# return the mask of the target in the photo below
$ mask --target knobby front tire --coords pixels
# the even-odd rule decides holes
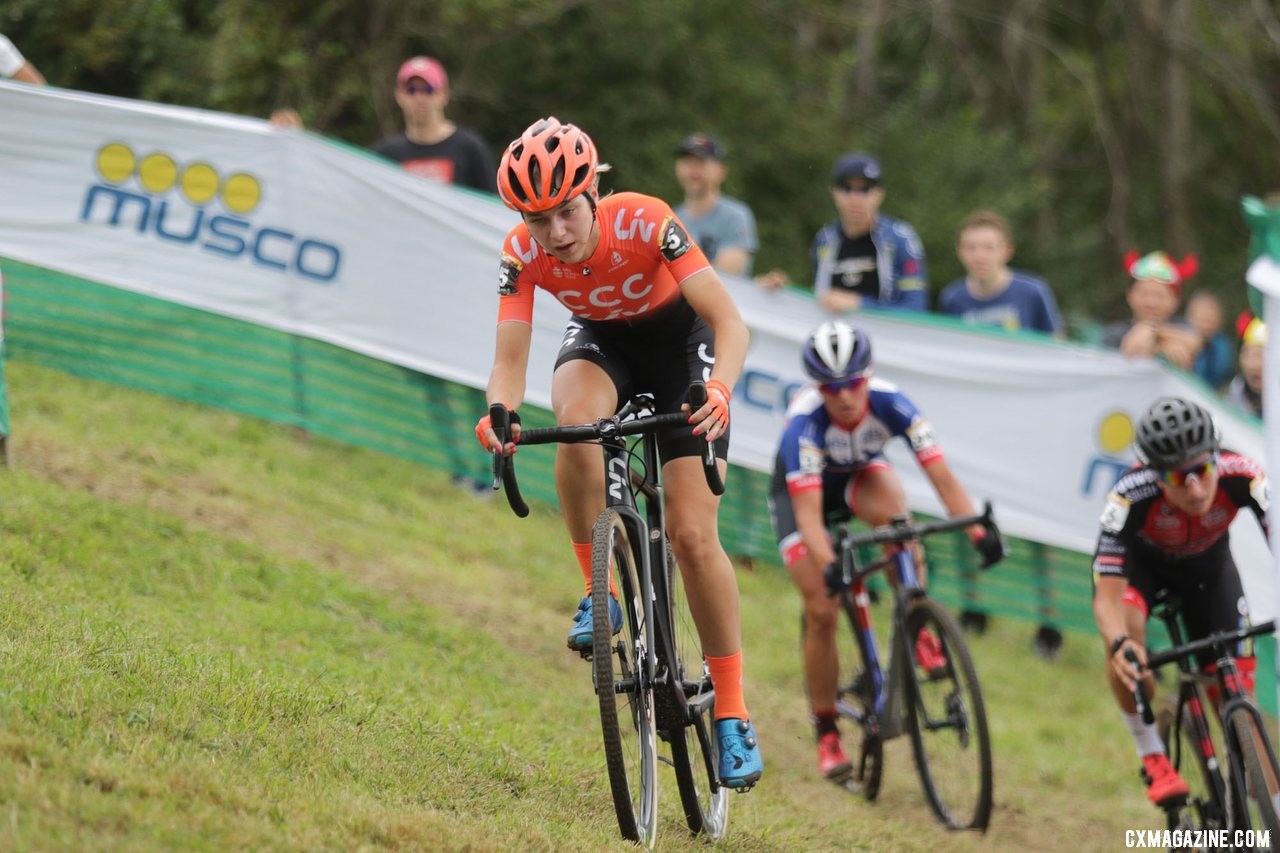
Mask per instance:
[[[1280,838],[1280,818],[1277,814],[1276,802],[1280,794],[1280,768],[1277,768],[1274,750],[1256,708],[1242,704],[1230,710],[1225,726],[1234,735],[1245,770],[1246,792],[1244,803],[1250,828],[1257,830],[1270,830],[1272,840]]]
[[[593,681],[599,704],[605,754],[613,801],[622,837],[651,848],[655,842],[657,810],[657,748],[652,686],[645,674],[649,658],[651,633],[645,619],[636,560],[623,519],[615,510],[605,510],[597,519],[593,531],[592,594],[593,618]],[[611,568],[619,595],[624,620],[620,634],[613,635],[609,608]]]
[[[949,829],[987,829],[993,800],[993,770],[987,721],[976,670],[963,634],[954,618],[941,604],[925,597],[913,602],[906,616],[905,652],[907,721],[918,771],[929,803],[938,817]],[[934,674],[925,673],[916,660],[915,647],[918,633],[927,627],[940,639],[947,664]]]
[[[728,792],[717,780],[718,753],[714,732],[714,701],[705,710],[687,725],[669,732],[672,760],[687,825],[693,834],[703,834],[713,841],[721,840],[727,827],[728,807]],[[695,683],[704,689],[710,689],[699,637],[683,591],[683,586],[669,543],[665,548],[667,584],[677,675],[686,684]],[[700,694],[694,688],[686,691],[686,698],[692,703]]]

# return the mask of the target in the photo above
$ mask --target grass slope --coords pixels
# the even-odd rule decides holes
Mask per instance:
[[[9,366],[15,465],[0,475],[0,849],[623,849],[613,821],[586,665],[561,647],[580,583],[556,516],[545,510],[518,521],[500,501],[479,501],[452,488],[443,475],[388,457],[298,436],[285,428],[76,379],[21,363]],[[1102,684],[1094,639],[1072,636],[1059,663],[1047,665],[1029,653],[1030,626],[1004,621],[974,644],[994,729],[997,807],[986,836],[942,832],[924,803],[905,738],[888,745],[885,787],[877,804],[868,804],[818,779],[798,668],[798,598],[778,572],[740,571],[750,701],[765,751],[768,774],[755,792],[732,798],[728,850],[1103,850],[1124,847],[1124,829],[1160,824],[1138,785],[1132,748]],[[683,829],[673,777],[665,772],[659,843],[664,850],[703,849]]]

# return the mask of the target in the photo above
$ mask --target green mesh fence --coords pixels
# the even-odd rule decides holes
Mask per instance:
[[[474,448],[473,421],[486,408],[483,392],[322,343],[14,261],[5,261],[7,352],[13,357],[78,375],[244,413],[479,480],[488,478],[487,458]],[[978,573],[975,555],[962,533],[933,537],[928,544],[930,591],[952,606],[1090,634],[1093,629],[1089,559],[1084,555],[1030,541],[1012,540],[1010,557],[989,572]],[[777,567],[780,563],[767,512],[768,475],[734,467],[721,514],[722,536],[730,553]],[[521,454],[521,482],[528,499],[554,503],[553,452]],[[527,427],[553,424],[549,412],[526,407],[522,412]],[[0,407],[4,435],[8,432],[8,409]]]

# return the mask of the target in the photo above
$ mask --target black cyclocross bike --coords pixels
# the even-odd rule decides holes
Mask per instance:
[[[606,475],[606,507],[594,524],[592,570],[593,643],[589,653],[603,731],[604,749],[615,810],[622,837],[652,848],[655,841],[657,817],[657,768],[659,761],[673,766],[688,828],[717,841],[726,830],[728,798],[718,776],[718,747],[714,735],[714,694],[665,530],[656,433],[674,427],[689,427],[686,413],[655,414],[652,395],[637,395],[612,417],[588,424],[521,430],[517,444],[598,443],[603,447]],[[495,490],[501,482],[512,510],[522,518],[529,510],[520,495],[512,457],[493,451]],[[703,461],[708,485],[718,496],[725,490],[710,443]],[[508,409],[497,403],[489,410],[493,429],[505,446],[509,435]],[[624,618],[621,632],[615,636],[611,627],[609,601],[612,572]],[[706,402],[705,385],[694,382],[688,394],[694,412]],[[627,445],[628,436],[639,436],[638,449]],[[659,755],[659,740],[667,746],[668,754]]]
[[[932,534],[981,525],[992,535],[1000,536],[989,502],[981,515],[918,525],[906,517],[895,518],[891,523],[854,536],[843,523],[832,529],[839,561],[826,572],[830,592],[838,597],[852,633],[858,664],[851,681],[838,685],[837,713],[859,726],[863,737],[846,787],[875,801],[883,773],[883,742],[909,732],[916,766],[931,809],[951,829],[987,829],[992,808],[993,770],[987,721],[978,678],[964,635],[953,616],[921,587],[914,556],[915,544]],[[896,584],[887,670],[881,663],[872,625],[866,581],[874,573],[888,569],[895,573]],[[941,655],[925,667],[915,649],[923,631],[930,631],[939,642]],[[865,566],[858,565],[857,552],[861,545],[900,545],[894,552]]]
[[[1165,623],[1173,648],[1149,654],[1146,669],[1153,670],[1176,661],[1178,665],[1178,689],[1174,709],[1162,708],[1157,719],[1169,759],[1190,787],[1190,795],[1165,806],[1169,830],[1226,830],[1231,850],[1269,850],[1280,843],[1280,770],[1265,719],[1245,690],[1235,659],[1235,650],[1244,639],[1275,632],[1275,621],[1186,642],[1181,615],[1182,604],[1177,598],[1162,592],[1151,612]],[[1224,751],[1219,756],[1207,713],[1205,687],[1216,679],[1221,700],[1216,717]],[[1141,680],[1134,694],[1139,713],[1148,724],[1157,720]],[[1214,675],[1203,675],[1194,658],[1202,652],[1211,652],[1215,658]],[[1136,656],[1130,649],[1126,656],[1136,664]]]

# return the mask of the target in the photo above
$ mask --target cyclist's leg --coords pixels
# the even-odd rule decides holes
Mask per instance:
[[[555,463],[555,480],[563,516],[576,560],[583,575],[586,595],[579,604],[567,640],[570,649],[583,650],[591,645],[592,615],[590,604],[592,568],[592,527],[604,507],[602,454],[595,444],[568,444],[558,446]],[[619,397],[617,368],[606,360],[603,348],[596,345],[589,329],[575,322],[570,324],[552,379],[552,407],[558,424],[588,423],[610,415],[617,409]],[[612,613],[615,629],[621,628],[621,610]],[[617,585],[610,584],[616,598]],[[583,347],[589,341],[596,349]]]
[[[784,563],[803,600],[804,614],[804,631],[802,637],[802,657],[807,690],[816,731],[820,771],[829,778],[840,780],[847,778],[854,768],[843,750],[837,725],[837,709],[839,666],[836,637],[839,626],[839,599],[829,594],[824,576],[825,565],[806,546],[795,519],[795,507],[785,481],[785,471],[779,461],[769,499],[771,519]],[[809,510],[826,515],[825,510],[833,494],[842,503],[843,486],[842,482],[826,485],[821,494],[809,492],[797,496],[802,500],[809,494]]]
[[[715,693],[715,725],[720,751],[719,773],[722,783],[731,788],[749,788],[759,779],[764,769],[755,733],[743,695],[743,672],[738,587],[731,563],[719,540],[717,518],[719,499],[707,487],[700,458],[685,456],[671,459],[662,466],[665,485],[668,535],[680,569],[690,610],[697,628]],[[722,476],[726,466],[720,461]]]
[[[1223,547],[1221,559],[1216,568],[1201,572],[1179,584],[1179,592],[1183,605],[1183,620],[1187,630],[1188,640],[1200,639],[1216,632],[1234,631],[1249,625],[1248,606],[1238,572],[1228,548]],[[1251,654],[1245,655],[1244,643],[1240,643],[1234,651],[1235,664],[1241,676],[1242,686],[1252,697],[1254,693],[1255,660]],[[1197,660],[1202,672],[1211,675],[1216,671],[1215,651],[1209,650],[1199,654]],[[1221,699],[1216,681],[1208,686],[1207,693],[1216,711],[1220,707]]]

